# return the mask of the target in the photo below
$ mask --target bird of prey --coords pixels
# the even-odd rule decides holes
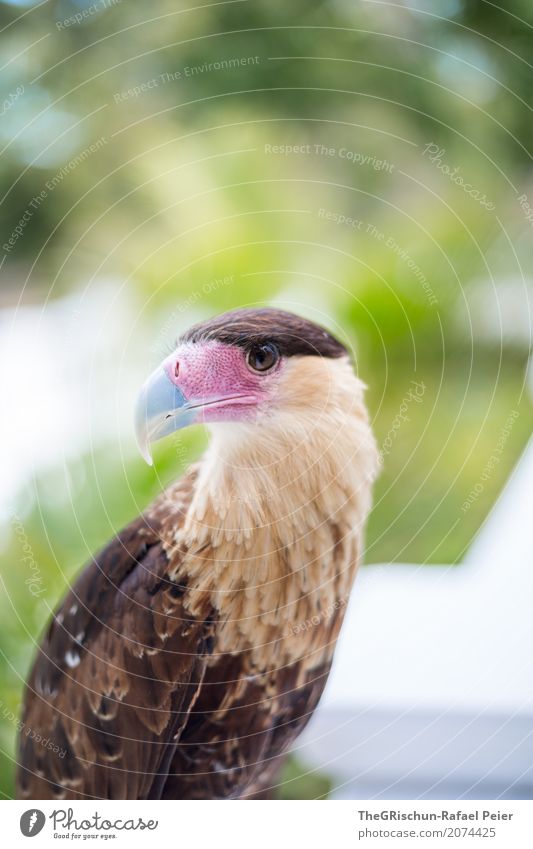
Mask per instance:
[[[82,571],[47,628],[25,690],[16,795],[28,799],[196,799],[263,798],[275,783],[284,756],[313,714],[327,680],[339,631],[361,553],[364,526],[370,508],[372,484],[379,462],[363,398],[364,386],[356,375],[346,347],[323,328],[294,314],[276,309],[240,309],[191,327],[141,390],[135,417],[141,454],[151,463],[149,444],[186,426],[206,422],[212,435],[205,455],[113,540]]]

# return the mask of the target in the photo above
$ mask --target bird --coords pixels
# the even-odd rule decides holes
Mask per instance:
[[[141,456],[151,465],[153,443],[167,436],[179,442],[181,428],[206,424],[210,436],[205,453],[88,563],[52,616],[37,653],[24,693],[16,783],[18,799],[254,799],[272,796],[287,754],[315,711],[329,674],[338,636],[362,552],[379,458],[364,397],[365,389],[348,346],[319,324],[283,309],[250,306],[216,316],[187,329],[140,390],[135,411],[135,427]]]

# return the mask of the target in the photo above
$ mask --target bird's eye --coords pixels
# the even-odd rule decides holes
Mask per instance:
[[[275,366],[279,359],[279,353],[276,347],[270,343],[254,346],[249,352],[247,356],[247,361],[248,365],[253,371],[260,372],[266,372],[270,370]]]

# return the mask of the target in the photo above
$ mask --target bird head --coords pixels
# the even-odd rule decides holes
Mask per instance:
[[[318,325],[288,312],[275,309],[242,309],[227,313],[193,327],[180,338],[175,349],[149,377],[141,391],[136,408],[136,431],[139,448],[146,461],[152,464],[150,447],[152,443],[180,429],[196,423],[207,424],[226,422],[265,426],[266,421],[286,416],[305,413],[315,415],[334,394],[328,365],[341,360],[353,379],[347,349],[326,330]]]

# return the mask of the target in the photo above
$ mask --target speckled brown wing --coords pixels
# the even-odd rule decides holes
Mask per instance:
[[[163,794],[164,798],[197,799],[254,798],[274,789],[284,756],[310,719],[321,697],[331,666],[332,646],[327,659],[314,669],[305,671],[303,664],[297,663],[264,673],[252,669],[246,652],[222,659],[207,671],[201,693],[177,746]]]
[[[177,742],[201,687],[207,659],[213,645],[211,611],[208,607],[194,620],[183,610],[184,585],[168,579],[164,542],[179,526],[191,497],[195,474],[191,472],[153,507],[148,516],[141,517],[124,530],[84,570],[49,625],[26,688],[20,743],[17,796],[30,799],[99,798],[159,798]]]

